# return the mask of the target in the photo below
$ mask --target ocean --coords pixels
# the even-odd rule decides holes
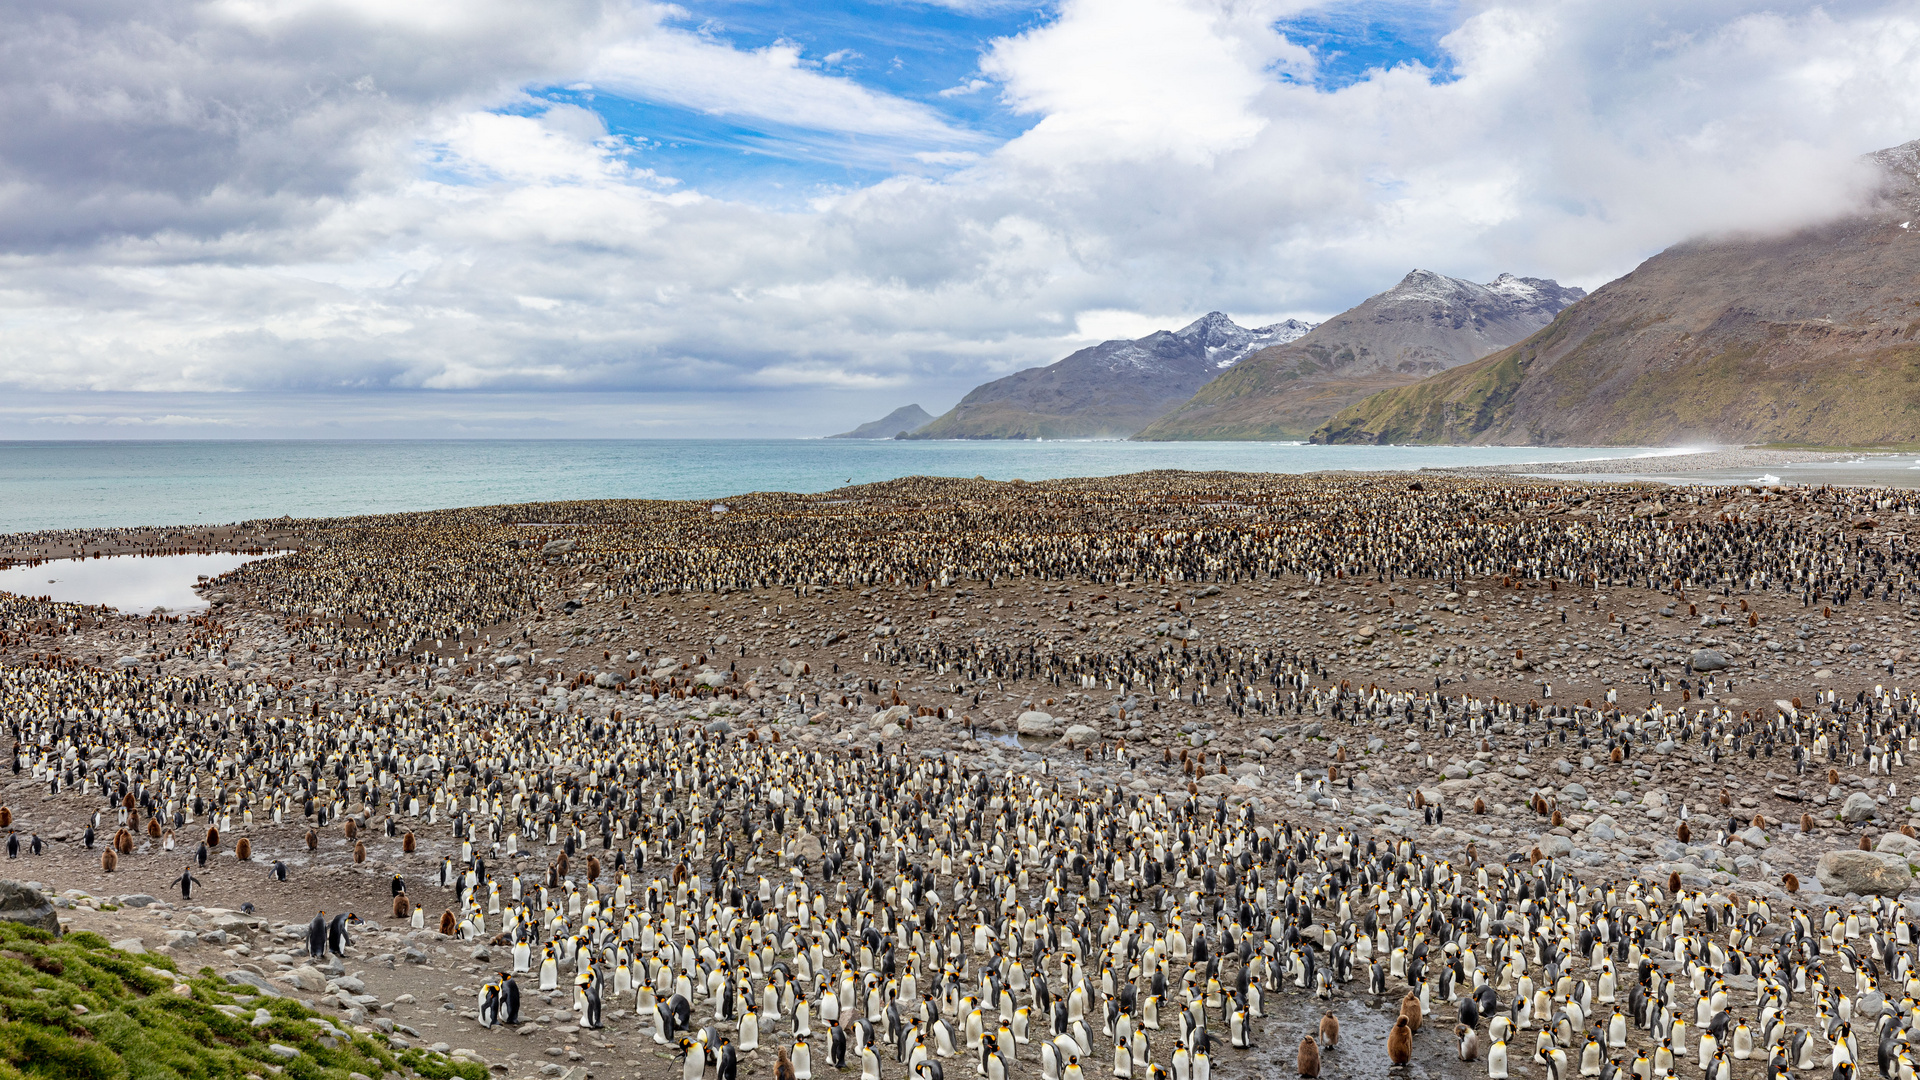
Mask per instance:
[[[214,523],[283,516],[334,516],[547,500],[614,498],[706,499],[767,490],[813,492],[916,474],[1034,480],[1166,469],[1301,472],[1328,470],[1413,470],[1421,467],[1613,458],[1672,453],[1638,448],[1388,447],[1226,442],[1187,443],[786,440],[425,440],[421,441],[338,441],[0,442],[0,532]]]

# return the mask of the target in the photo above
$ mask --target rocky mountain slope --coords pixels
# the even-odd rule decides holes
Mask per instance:
[[[1405,384],[1473,360],[1527,337],[1585,293],[1547,280],[1504,275],[1483,285],[1415,269],[1393,288],[1371,298],[1294,341],[1265,348],[1198,390],[1193,398],[1134,436],[1147,440],[1304,438],[1332,415],[1378,391]]]
[[[881,419],[863,424],[850,431],[827,437],[835,439],[890,439],[901,433],[909,433],[925,425],[935,418],[916,403],[896,409]]]
[[[1332,419],[1314,439],[1327,442],[1650,445],[1690,442],[1788,442],[1827,445],[1909,445],[1920,441],[1920,140],[1873,156],[1887,172],[1881,199],[1868,211],[1785,235],[1725,237],[1678,243],[1559,315],[1552,325],[1520,344],[1474,363],[1357,403]]]
[[[975,388],[954,408],[909,437],[943,439],[1125,438],[1181,402],[1221,372],[1257,350],[1297,338],[1311,330],[1313,325],[1292,320],[1255,329],[1242,328],[1221,312],[1213,312],[1176,331],[1160,331],[1137,340],[1111,340],[1078,351],[1047,367],[1024,370]]]

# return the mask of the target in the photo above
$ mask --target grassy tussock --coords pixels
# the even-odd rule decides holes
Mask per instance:
[[[0,922],[0,1080],[268,1080],[348,1080],[353,1072],[372,1077],[409,1071],[438,1080],[486,1080],[486,1069],[413,1050],[396,1053],[384,1041],[349,1031],[340,1017],[326,1018],[348,1038],[334,1039],[314,1020],[322,1015],[292,1000],[251,996],[251,989],[227,985],[210,967],[176,984],[177,974],[170,958],[124,954],[96,934],[81,932],[62,938],[17,923]],[[267,1049],[274,1042],[301,1052],[285,1060]],[[265,1008],[273,1022],[254,1028],[254,1010]]]

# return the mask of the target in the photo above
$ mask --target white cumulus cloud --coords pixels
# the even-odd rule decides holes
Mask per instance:
[[[1920,16],[1907,4],[1473,3],[1441,42],[1450,77],[1407,64],[1329,92],[1314,86],[1315,55],[1275,27],[1299,6],[1228,0],[1064,0],[1030,29],[983,46],[978,74],[1022,128],[998,145],[930,105],[864,86],[789,43],[739,49],[664,6],[235,1],[158,7],[110,3],[69,10],[0,2],[0,373],[0,426],[100,416],[86,394],[248,391],[304,424],[288,394],[326,403],[382,400],[460,430],[459,402],[485,402],[489,426],[521,402],[530,417],[564,393],[673,404],[616,410],[655,433],[823,433],[915,400],[937,411],[980,380],[1063,355],[1096,334],[1141,332],[1214,309],[1261,319],[1338,312],[1420,266],[1482,281],[1507,270],[1594,287],[1672,241],[1714,230],[1788,225],[1837,210],[1859,191],[1858,154],[1920,136]],[[818,191],[798,207],[722,197],[643,159],[590,108],[530,96],[568,85],[858,144],[903,171],[877,182]],[[211,407],[183,396],[177,404],[113,412],[183,430]],[[247,394],[223,395],[222,423],[240,418]]]

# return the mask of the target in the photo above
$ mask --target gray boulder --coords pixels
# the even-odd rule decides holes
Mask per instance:
[[[1061,721],[1045,712],[1037,711],[1028,711],[1020,714],[1016,721],[1016,727],[1019,734],[1030,736],[1049,736],[1061,734],[1062,726]]]
[[[37,927],[58,934],[60,930],[58,916],[50,900],[38,890],[22,882],[11,880],[0,880],[0,920],[11,921]]]
[[[308,964],[297,967],[281,976],[282,980],[298,990],[311,993],[324,989],[327,979],[322,972]]]
[[[1097,730],[1089,726],[1076,724],[1066,728],[1062,740],[1062,744],[1070,748],[1090,745],[1099,741],[1099,734]]]
[[[1855,850],[1836,850],[1824,853],[1816,865],[1816,875],[1823,890],[1838,895],[1850,893],[1895,896],[1912,886],[1914,875],[1905,858],[1888,852],[1867,852]]]
[[[1691,654],[1691,666],[1697,672],[1714,672],[1728,669],[1734,666],[1731,658],[1721,651],[1710,649],[1698,649]]]
[[[282,997],[280,990],[264,977],[245,970],[235,970],[225,974],[226,981],[233,986],[245,985],[266,996],[273,997]]]
[[[788,857],[795,857],[816,863],[823,855],[823,845],[817,835],[803,832],[788,844]]]
[[[1842,820],[1849,823],[1858,823],[1870,820],[1877,814],[1877,805],[1873,797],[1863,792],[1854,792],[1847,797],[1843,804],[1840,812]]]
[[[548,555],[567,553],[577,550],[578,545],[575,539],[556,539],[545,544],[541,550],[541,554]]]
[[[1920,841],[1896,832],[1889,832],[1881,835],[1876,842],[1875,851],[1887,852],[1901,856],[1915,862],[1920,862]]]

